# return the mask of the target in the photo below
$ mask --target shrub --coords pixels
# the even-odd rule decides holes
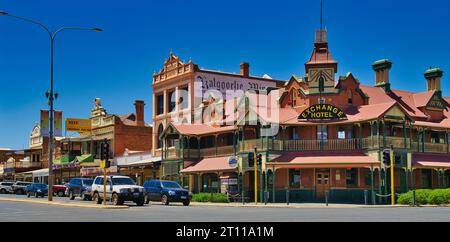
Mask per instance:
[[[436,189],[438,190],[433,190],[430,194],[428,200],[428,204],[438,205],[449,204],[450,202],[450,189],[445,190],[441,189]]]
[[[441,205],[450,204],[450,189],[441,189],[431,190],[423,189],[421,190],[416,190],[416,205],[425,205],[429,204],[436,205]],[[407,205],[411,205],[413,204],[412,197],[412,191],[410,191],[410,192],[402,194],[400,196],[397,201],[400,204]]]
[[[198,194],[194,194],[192,198],[192,201],[195,202],[208,203],[206,202],[215,203],[229,203],[228,198],[226,194],[218,193],[212,193],[214,194],[208,193],[200,193]]]

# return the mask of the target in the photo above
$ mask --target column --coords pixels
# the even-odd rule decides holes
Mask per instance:
[[[378,193],[381,194],[382,194],[382,176],[381,171],[382,173],[381,160],[381,146],[380,133],[380,129],[379,120],[377,120],[376,123],[377,133],[378,151],[378,159],[380,162],[378,173],[378,179],[379,177],[378,184]],[[379,203],[380,205],[381,203],[381,197],[378,197]]]
[[[179,88],[178,85],[175,89],[175,111],[178,113],[179,112],[181,107],[180,108],[179,101],[180,97],[179,96]]]
[[[407,138],[407,134],[406,119],[403,123],[404,139],[404,155],[405,153],[404,159],[406,170],[405,168],[405,173],[406,191],[409,191],[409,187],[408,170],[408,155]]]
[[[215,135],[215,149],[216,147],[215,151],[215,155],[217,158],[218,154],[218,135]]]
[[[164,90],[163,95],[164,99],[163,103],[164,105],[164,109],[163,107],[164,111],[164,115],[167,115],[168,111],[168,107],[167,96],[167,90]]]
[[[370,171],[371,171],[371,191],[372,205],[375,205],[375,200],[374,185],[374,168],[372,164]]]
[[[276,203],[276,170],[274,166],[272,169],[272,184],[273,182],[272,187],[272,202],[275,203]]]

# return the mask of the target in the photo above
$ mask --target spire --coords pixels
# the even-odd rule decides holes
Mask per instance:
[[[321,0],[320,17],[320,30],[323,30],[323,0]]]

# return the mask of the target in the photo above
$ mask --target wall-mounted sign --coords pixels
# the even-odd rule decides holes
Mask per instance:
[[[347,118],[345,113],[340,109],[332,105],[328,104],[318,104],[313,106],[312,106],[305,110],[299,117],[300,120],[317,120],[321,121],[330,120],[336,120],[345,119]]]
[[[230,167],[235,168],[238,166],[238,160],[237,158],[233,156],[234,157],[230,157],[228,161]]]
[[[90,119],[73,119],[69,118],[67,119],[66,120],[66,131],[75,132],[90,132],[92,128],[92,123]]]

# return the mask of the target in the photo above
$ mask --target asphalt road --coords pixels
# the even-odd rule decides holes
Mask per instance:
[[[380,221],[393,222],[450,222],[450,208],[336,208],[314,209],[266,208],[249,208],[215,207],[194,206],[186,207],[178,205],[165,206],[158,204],[142,207],[131,207],[127,209],[112,210],[85,208],[77,208],[16,202],[0,202],[0,222],[96,222],[215,222],[336,222],[376,222]]]

